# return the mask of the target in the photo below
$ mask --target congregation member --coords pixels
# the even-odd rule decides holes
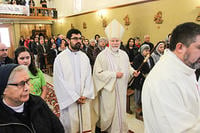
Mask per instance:
[[[126,48],[126,51],[128,55],[131,66],[133,64],[133,60],[135,56],[136,56],[138,52],[138,48],[135,46],[134,41],[135,41],[134,38],[129,38],[129,39],[125,48]]]
[[[54,78],[53,76],[54,82],[54,87],[60,109],[60,119],[64,127],[66,133],[76,133],[81,131],[90,133],[92,129],[91,124],[92,126],[91,119],[92,121],[91,114],[91,108],[90,104],[92,99],[94,99],[94,91],[93,82],[91,74],[91,68],[90,64],[89,59],[86,54],[80,51],[81,43],[82,40],[80,31],[76,29],[72,29],[68,31],[66,36],[69,42],[69,46],[62,52],[56,57],[54,64]],[[82,127],[78,127],[81,123]]]
[[[144,37],[144,41],[142,45],[144,44],[148,44],[150,48],[150,50],[151,52],[154,47],[154,44],[150,42],[150,35],[145,35]]]
[[[96,58],[99,53],[105,49],[106,45],[106,43],[107,39],[104,37],[103,37],[99,38],[99,39],[97,47],[96,46],[93,52],[94,62]]]
[[[157,44],[155,49],[151,55],[152,59],[153,57],[154,64],[156,64],[160,58],[164,53],[165,47],[165,42],[163,41],[159,41]]]
[[[27,36],[25,40],[24,45],[25,47],[29,48],[30,38],[30,36]]]
[[[90,44],[87,50],[87,53],[86,53],[90,61],[90,63],[93,70],[94,63],[95,61],[94,54],[94,50],[96,47],[96,43],[95,39],[91,39],[90,42]]]
[[[20,36],[19,45],[20,46],[24,46],[25,41],[24,36]]]
[[[17,4],[16,0],[11,0],[10,3],[10,4],[15,5]]]
[[[32,13],[34,13],[34,9],[31,7],[35,7],[35,3],[34,0],[29,0],[28,4],[30,8],[30,16],[31,16],[35,15]]]
[[[13,62],[13,60],[9,57],[8,56],[8,48],[4,43],[0,43],[0,66],[6,64],[14,63]]]
[[[124,51],[126,51],[126,49],[122,41],[121,41],[120,45],[120,49]]]
[[[60,45],[58,48],[58,54],[65,50],[66,48],[66,42],[63,38]]]
[[[33,56],[31,54],[30,50],[28,48],[21,46],[22,47],[18,47],[15,51],[15,63],[22,65],[23,65],[27,66],[29,71],[28,72],[30,79],[31,86],[30,87],[30,93],[34,95],[41,96],[42,99],[45,99],[48,92],[46,85],[46,83],[44,75],[40,69],[38,67],[37,69],[33,60]]]
[[[28,46],[28,47],[31,51],[32,52],[32,49],[34,41],[34,37],[32,36],[31,35],[30,40]],[[34,53],[32,53],[32,54],[33,54]]]
[[[47,49],[46,49],[47,51],[47,53],[50,48],[48,45],[49,40],[47,35],[44,40],[44,43]]]
[[[100,130],[105,132],[112,133],[128,133],[128,126],[126,120],[126,96],[128,80],[131,75],[138,76],[139,72],[136,71],[131,67],[128,56],[125,52],[119,49],[122,37],[124,30],[123,26],[116,20],[114,20],[105,28],[105,32],[109,40],[109,47],[106,47],[106,49],[99,53],[96,59],[94,67],[93,76],[94,81],[95,89],[98,94],[97,98],[99,97],[99,109],[95,107],[95,112],[98,116],[99,111],[99,121],[97,126],[99,126]]]
[[[166,40],[166,48],[169,48],[171,36],[171,33],[169,33]]]
[[[100,35],[99,34],[95,34],[95,37],[94,38],[97,45],[100,37]]]
[[[86,53],[85,49],[85,45],[83,43],[82,41],[80,49],[82,52]]]
[[[138,48],[136,49],[139,49],[141,45],[141,41],[139,37],[136,37],[134,38],[135,42],[134,42],[136,47]]]
[[[59,47],[60,47],[61,42],[62,44],[63,35],[62,34],[58,34],[56,40],[57,49]]]
[[[0,125],[0,132],[3,133],[64,133],[64,129],[61,123],[57,117],[50,109],[44,100],[43,100],[38,96],[36,96],[29,94],[30,90],[30,76],[29,78],[27,67],[23,65],[11,64],[6,64],[8,65],[1,66],[0,69]]]
[[[55,42],[55,40],[52,36],[48,41],[47,45],[50,49],[51,48],[53,44],[57,44]],[[57,49],[57,46],[56,47]]]
[[[57,55],[58,55],[58,51],[56,47],[56,46],[55,42],[54,45],[53,43],[47,54],[47,56],[48,64],[49,64],[53,65],[54,63],[54,61]]]
[[[36,36],[35,35],[34,42],[31,44],[30,49],[30,50],[34,57],[34,61],[36,66],[39,67],[38,54],[39,38]]]
[[[10,3],[14,5],[26,5],[26,0],[11,0],[11,2]]]
[[[28,4],[29,2],[29,7],[35,7],[35,3],[34,0],[29,0]]]
[[[45,71],[46,67],[45,61],[45,57],[47,53],[47,49],[48,49],[44,42],[44,39],[42,38],[39,40],[39,45],[37,47],[38,54],[39,66],[42,71]],[[43,36],[39,36],[41,37]]]
[[[200,68],[200,25],[192,22],[187,22],[179,25],[173,30],[169,46],[169,49],[166,49],[163,55],[151,71],[147,77],[144,83],[142,95],[143,111],[144,121],[145,133],[200,133],[200,125],[199,121],[200,117],[200,86],[196,80],[195,71],[196,69]]]
[[[89,45],[89,40],[88,39],[84,39],[82,43],[84,44],[84,50],[86,54],[88,49],[88,48],[90,44]]]
[[[40,0],[40,3],[43,8],[47,8],[47,1],[45,0]]]
[[[133,65],[132,65],[134,69],[138,69],[145,60],[145,59],[147,60],[143,65],[141,68],[139,76],[135,78],[133,82],[131,87],[135,89],[134,98],[136,99],[134,99],[136,111],[136,118],[140,120],[143,120],[142,112],[142,108],[141,95],[143,84],[146,77],[150,71],[152,67],[153,65],[154,67],[154,63],[152,57],[148,58],[150,55],[150,46],[148,44],[144,44],[140,47],[139,52],[134,58],[133,61]],[[149,62],[151,63],[148,63]]]

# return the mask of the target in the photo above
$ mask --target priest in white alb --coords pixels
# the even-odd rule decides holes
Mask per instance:
[[[136,71],[130,66],[129,59],[127,53],[119,49],[121,41],[122,36],[124,32],[124,29],[118,21],[114,20],[106,27],[105,32],[109,40],[109,45],[106,49],[99,53],[96,59],[93,72],[93,76],[96,93],[97,92],[97,96],[99,99],[99,109],[96,109],[96,112],[99,113],[99,120],[97,126],[102,129],[100,131],[105,131],[109,133],[128,133],[128,126],[126,120],[126,100],[127,86],[130,76],[136,76],[140,73]]]
[[[60,119],[65,129],[65,133],[87,132],[87,133],[91,132],[91,114],[90,107],[91,99],[94,99],[94,90],[92,78],[91,73],[91,68],[90,64],[89,59],[86,54],[80,51],[81,42],[82,40],[80,31],[76,29],[72,29],[67,32],[67,37],[70,43],[68,48],[59,54],[56,58],[54,64],[54,87],[60,108]]]
[[[145,133],[200,133],[200,87],[196,79],[195,70],[200,68],[200,25],[191,22],[187,22],[179,25],[173,30],[170,42],[169,47],[164,53],[164,54],[156,64],[147,77],[144,83],[142,92],[143,114],[144,121]]]

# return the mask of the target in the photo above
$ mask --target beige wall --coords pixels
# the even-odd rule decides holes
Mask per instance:
[[[58,14],[59,17],[68,16],[73,15],[78,13],[82,13],[95,10],[104,8],[109,7],[111,7],[124,4],[136,2],[141,1],[150,1],[148,0],[82,0],[82,10],[78,12],[76,11],[74,11],[74,1],[76,0],[59,0],[59,2],[56,0],[51,0],[46,3],[48,3],[48,7],[51,7],[56,8],[59,13]]]
[[[126,4],[130,3],[134,3],[144,1],[150,1],[148,0],[96,0],[94,3],[94,0],[83,0],[82,5],[82,12],[95,10],[104,8],[108,7],[112,7]]]
[[[150,34],[152,42],[155,43],[166,38],[166,37],[172,30],[176,25],[181,23],[190,21],[195,22],[196,17],[200,12],[200,8],[197,8],[197,6],[200,6],[200,0],[160,0],[151,2],[128,6],[114,9],[109,9],[107,13],[106,19],[108,23],[113,19],[117,19],[126,29],[122,40],[125,44],[127,42],[128,38],[138,36],[142,38],[146,34]],[[52,29],[54,35],[60,33],[66,35],[67,30],[69,30],[71,26],[71,23],[77,28],[81,30],[84,36],[89,39],[93,38],[96,33],[100,34],[101,36],[105,36],[104,31],[100,17],[98,17],[97,13],[89,13],[89,14],[66,18],[65,18],[63,23],[58,21],[53,24]],[[153,20],[155,15],[159,11],[163,11],[163,24],[155,24]],[[130,20],[131,24],[127,27],[124,23],[123,19],[128,13]],[[86,21],[87,29],[83,29],[82,23]]]

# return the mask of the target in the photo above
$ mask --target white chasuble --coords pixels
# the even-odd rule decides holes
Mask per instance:
[[[145,129],[145,133],[200,133],[200,88],[196,80],[195,71],[183,63],[174,53],[167,49],[164,54],[148,75],[144,83],[143,88],[142,95],[143,111],[144,125]]]
[[[98,94],[97,98],[99,98],[99,108],[101,109],[98,109],[98,105],[94,106],[95,110],[96,113],[99,114],[99,125],[102,131],[106,131],[110,133],[127,133],[128,129],[128,128],[126,120],[126,97],[128,80],[133,73],[134,70],[130,65],[129,59],[127,55],[124,51],[120,50],[116,53],[114,53],[108,48],[107,48],[101,52],[97,57],[94,67],[94,70],[93,74],[95,89]],[[117,79],[116,76],[117,71],[118,72],[123,72],[123,76],[122,77]]]
[[[86,54],[80,51],[76,52],[71,52],[67,47],[67,49],[58,55],[55,60],[54,65],[54,85],[55,91],[58,101],[60,108],[60,112],[61,114],[60,119],[65,129],[65,133],[75,133],[79,132],[79,125],[78,104],[75,102],[82,96],[88,97],[87,98],[86,103],[82,105],[82,119],[83,131],[90,131],[91,129],[91,99],[94,99],[94,92],[93,83],[91,75],[91,67],[89,61],[89,60]]]

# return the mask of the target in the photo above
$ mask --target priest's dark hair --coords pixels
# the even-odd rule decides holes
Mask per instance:
[[[199,34],[200,36],[200,25],[193,22],[187,22],[179,25],[173,30],[169,46],[169,49],[172,51],[174,51],[176,47],[177,43],[181,43],[187,47],[189,47],[191,43],[195,42],[196,40],[196,38]]]
[[[32,54],[31,53],[29,49],[23,46],[18,47],[15,51],[15,55],[14,62],[17,64],[19,64],[17,59],[20,53],[24,52],[28,52],[29,53],[31,58],[31,62],[29,66],[28,67],[29,71],[35,76],[37,75],[38,71],[35,65],[34,59]]]
[[[78,34],[82,35],[80,31],[77,29],[70,29],[67,33],[66,38],[68,38],[70,40],[72,36],[72,34]]]

